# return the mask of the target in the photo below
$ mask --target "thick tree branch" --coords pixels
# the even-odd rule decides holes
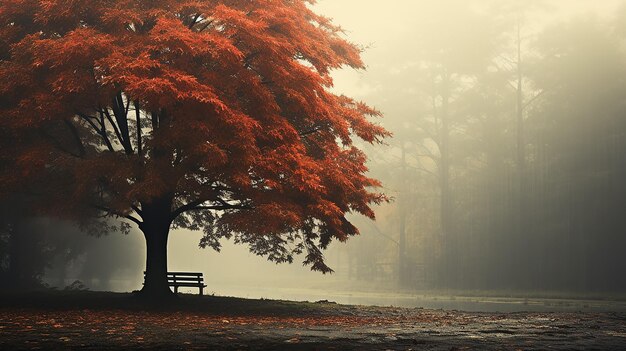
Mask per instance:
[[[91,206],[101,211],[106,212],[110,214],[130,220],[138,225],[140,225],[144,222],[142,222],[134,216],[121,213],[106,207],[98,205],[93,205]]]
[[[134,104],[136,116],[136,123],[137,145],[137,152],[140,157],[142,154],[142,138],[141,123],[140,116],[141,112],[139,102],[140,101],[136,100],[135,99]]]
[[[128,96],[126,102],[124,109],[125,109],[125,116],[128,116],[128,114],[130,106],[130,99]],[[123,99],[122,102],[123,104]]]
[[[159,125],[159,121],[158,112],[154,111],[152,111],[151,114],[151,120],[152,130],[155,131],[158,129]]]
[[[86,115],[86,114],[81,113],[77,113],[77,115],[83,119],[85,121],[100,135],[101,133],[101,126],[97,126],[92,120],[92,119],[98,121],[99,123],[99,120],[95,117]]]
[[[203,210],[227,210],[242,209],[249,210],[253,209],[253,207],[249,205],[245,205],[241,204],[234,205],[228,204],[230,205],[226,205],[204,206],[198,206],[186,211]]]
[[[139,207],[135,205],[131,205],[131,208],[140,216],[142,216],[142,211]]]
[[[202,200],[198,199],[199,200],[192,201],[186,204],[179,207],[179,208],[172,212],[171,219],[172,220],[176,219],[179,215],[196,207],[206,202],[206,200]]]
[[[102,137],[107,147],[111,152],[115,152],[115,151],[108,137],[107,132],[106,126],[104,118],[105,118],[104,113],[101,111],[99,112],[100,116],[100,122],[99,120],[101,127],[100,134]]]
[[[198,19],[199,19],[201,15],[202,14],[198,13],[192,18],[192,20],[188,26],[189,29],[191,29],[198,23]]]
[[[198,32],[202,32],[208,28],[214,21],[215,20],[210,20],[206,21],[204,25],[199,29],[198,28]]]
[[[102,115],[100,121],[98,118],[81,113],[77,111],[77,115],[80,117],[92,127],[97,134],[101,136],[106,146],[109,151],[114,152],[114,150],[106,134],[106,127],[105,127]],[[100,126],[97,126],[92,120],[92,119],[97,121]]]
[[[118,140],[123,147],[125,143],[121,135],[117,125],[113,119],[108,109],[109,108],[104,108],[100,113],[105,115],[108,121],[111,125]]]
[[[112,108],[119,131],[121,136],[120,140],[127,155],[133,154],[133,150],[130,138],[130,132],[128,122],[128,113],[130,104],[130,100],[128,98],[126,104],[125,104],[123,95],[121,91],[116,94],[113,100],[112,104]]]

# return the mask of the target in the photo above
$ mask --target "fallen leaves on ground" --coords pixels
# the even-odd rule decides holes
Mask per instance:
[[[341,306],[320,314],[280,315],[233,315],[208,313],[151,311],[68,309],[0,308],[0,349],[80,348],[85,349],[120,349],[144,347],[153,348],[205,349],[231,346],[237,349],[307,349],[307,345],[315,345],[315,349],[373,349],[408,350],[418,346],[436,350],[497,349],[501,347],[508,349],[541,349],[546,345],[558,349],[592,346],[607,349],[618,349],[626,344],[626,320],[623,315],[611,314],[556,313],[523,313],[509,314],[487,313],[470,313],[451,311],[349,306]],[[602,324],[603,334],[592,328]]]

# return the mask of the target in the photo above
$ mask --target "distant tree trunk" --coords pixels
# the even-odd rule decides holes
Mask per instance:
[[[447,72],[443,75],[441,99],[442,97],[440,119],[439,140],[438,144],[440,149],[439,180],[441,192],[440,201],[440,222],[444,257],[443,278],[444,283],[448,288],[455,279],[452,273],[454,265],[452,261],[455,260],[454,246],[455,244],[451,237],[452,231],[452,204],[450,184],[450,127],[449,114],[450,92],[450,78]]]
[[[142,205],[142,209],[144,222],[140,226],[146,240],[147,252],[144,285],[141,291],[142,295],[152,298],[161,298],[174,296],[168,285],[167,276],[167,245],[171,220],[170,221],[171,209],[171,198],[164,197]]]
[[[519,177],[519,182],[520,196],[524,190],[525,184],[525,171],[526,165],[525,142],[524,119],[523,74],[522,69],[521,37],[521,30],[520,25],[518,22],[517,39],[517,69],[516,76],[517,74],[516,91],[516,108],[517,130],[517,162]],[[521,195],[519,199],[523,199]]]
[[[407,274],[406,251],[406,234],[407,192],[406,179],[407,175],[406,168],[406,152],[404,142],[402,142],[401,149],[401,153],[402,171],[400,183],[400,191],[398,204],[399,208],[399,233],[398,256],[398,273],[399,285],[403,287],[407,285]]]
[[[517,163],[518,183],[517,192],[518,202],[517,206],[516,221],[517,231],[516,236],[519,243],[517,256],[517,268],[527,267],[527,256],[530,249],[527,223],[528,219],[527,207],[528,187],[527,181],[526,142],[524,114],[525,105],[524,96],[522,49],[521,24],[518,19],[517,28],[517,56],[516,79],[516,109],[517,131]],[[527,269],[521,269],[518,273],[520,287],[528,288],[526,285],[529,278]]]

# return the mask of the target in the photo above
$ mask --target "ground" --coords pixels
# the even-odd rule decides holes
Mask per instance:
[[[245,299],[209,296],[204,297],[185,295],[166,303],[144,302],[129,294],[86,292],[42,292],[25,294],[0,294],[0,350],[60,349],[114,350],[119,349],[198,350],[516,350],[621,350],[626,349],[626,313],[561,312],[557,313],[474,313],[426,309],[338,305],[332,302],[320,301],[316,303]]]

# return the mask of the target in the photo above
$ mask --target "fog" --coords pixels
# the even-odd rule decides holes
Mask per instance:
[[[376,208],[377,222],[351,216],[362,233],[345,243],[332,243],[325,256],[334,274],[313,272],[299,263],[278,265],[249,253],[247,247],[224,242],[221,253],[197,247],[202,234],[177,230],[170,235],[168,270],[204,272],[208,294],[383,304],[420,305],[409,297],[421,294],[587,297],[622,296],[626,291],[626,278],[622,271],[626,264],[626,225],[623,214],[626,192],[626,48],[625,5],[613,0],[508,1],[320,0],[314,7],[343,27],[348,40],[362,46],[366,71],[344,70],[335,72],[335,91],[369,103],[385,115],[379,122],[395,134],[383,147],[364,145],[370,159],[370,175],[381,180],[392,202]],[[78,279],[91,290],[130,291],[141,288],[145,251],[144,239],[138,229],[126,234],[113,234],[102,238],[85,237],[79,254],[50,263],[43,280],[61,289]],[[50,231],[79,231],[55,223],[44,225]]]

